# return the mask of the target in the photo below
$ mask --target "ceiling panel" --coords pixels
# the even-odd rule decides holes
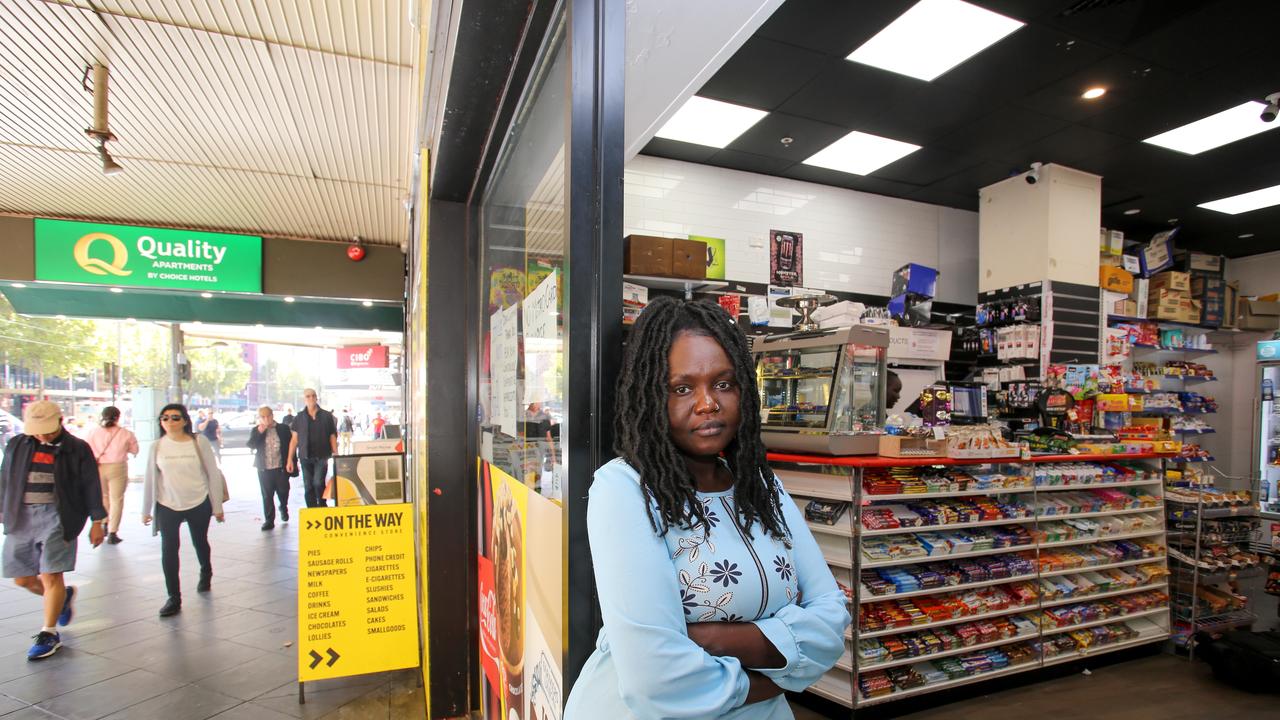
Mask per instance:
[[[408,216],[402,208],[412,180],[413,37],[404,0],[373,3],[314,0],[112,0],[90,4],[20,0],[0,4],[0,168],[7,180],[0,194],[0,212],[87,218],[345,241],[357,234],[371,244],[400,245],[408,240]],[[110,68],[110,127],[117,139],[108,146],[125,173],[106,179],[85,129],[92,121],[92,94],[80,86],[85,66],[104,61]]]
[[[704,89],[717,99],[771,109],[772,113],[723,152],[654,142],[644,152],[974,210],[979,189],[1025,169],[1030,162],[1056,163],[1103,175],[1104,222],[1141,236],[1169,227],[1167,219],[1180,218],[1183,243],[1239,255],[1264,249],[1280,251],[1280,210],[1264,210],[1233,217],[1195,208],[1196,203],[1280,183],[1280,128],[1194,157],[1142,143],[1145,138],[1280,89],[1280,55],[1275,38],[1280,24],[1280,2],[1253,0],[1121,0],[1089,4],[1070,0],[969,0],[1028,24],[930,83],[843,60],[850,52],[912,6],[916,0],[788,0]],[[863,178],[804,165],[800,162],[823,144],[854,129],[921,145],[923,149]],[[1082,100],[1079,93],[1095,84],[1108,87],[1108,94],[1095,101]],[[777,142],[784,134],[796,138],[789,150]],[[1121,214],[1132,207],[1143,211],[1134,217]]]

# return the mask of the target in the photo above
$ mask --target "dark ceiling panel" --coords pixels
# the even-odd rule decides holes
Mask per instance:
[[[801,162],[847,134],[848,130],[842,127],[782,113],[771,113],[729,145],[729,149],[761,155],[788,161],[788,163]],[[785,137],[793,138],[788,146],[780,141]]]
[[[738,170],[768,175],[780,175],[795,162],[787,160],[728,149],[719,151],[708,160],[707,164]]]
[[[1029,143],[1061,131],[1069,125],[1066,121],[1008,106],[994,110],[984,117],[961,125],[935,143],[938,147],[955,152],[965,152],[986,158],[1008,153]]]
[[[830,57],[807,49],[757,36],[753,36],[705,85],[697,94],[707,97],[731,102],[763,110],[775,109],[807,82],[834,62]]]
[[[979,189],[1026,169],[1030,161],[1053,162],[1103,176],[1103,222],[1143,238],[1168,227],[1167,219],[1178,218],[1183,244],[1236,255],[1279,249],[1280,207],[1232,217],[1196,208],[1197,203],[1280,183],[1280,131],[1262,134],[1194,157],[1142,143],[1145,138],[1280,89],[1280,0],[1123,0],[1092,4],[1066,0],[973,0],[979,5],[1029,24],[930,83],[844,60],[849,53],[913,5],[915,0],[788,0],[699,94],[775,111],[723,151],[660,140],[651,141],[645,153],[974,210]],[[803,160],[853,129],[922,145],[923,149],[864,178],[801,164]],[[1105,85],[1110,92],[1097,101],[1084,101],[1079,94],[1092,85]],[[789,148],[778,142],[784,135],[796,139]],[[1138,216],[1122,215],[1130,207],[1142,210]]]

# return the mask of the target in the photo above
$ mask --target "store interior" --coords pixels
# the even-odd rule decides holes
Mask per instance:
[[[801,506],[855,617],[842,660],[794,704],[833,718],[854,709],[891,716],[1001,691],[1009,708],[1051,709],[1023,691],[1038,682],[1088,693],[1072,675],[1104,666],[1117,687],[1183,676],[1185,693],[1235,692],[1252,680],[1238,647],[1240,635],[1280,628],[1280,568],[1279,407],[1274,400],[1280,339],[1280,157],[1280,65],[1272,41],[1280,7],[1257,2],[876,2],[745,3],[729,31],[696,48],[687,33],[671,33],[672,52],[628,59],[651,70],[683,52],[687,92],[670,104],[640,107],[651,86],[628,84],[628,151],[624,187],[624,323],[632,323],[652,296],[670,294],[719,302],[753,340],[766,442],[783,485]],[[636,21],[628,37],[656,30]]]

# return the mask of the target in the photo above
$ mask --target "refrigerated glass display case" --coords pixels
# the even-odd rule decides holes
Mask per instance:
[[[1258,342],[1256,354],[1258,365],[1256,380],[1253,467],[1258,481],[1257,494],[1263,515],[1271,519],[1280,519],[1280,402],[1276,399],[1280,390],[1280,340]]]
[[[858,326],[814,333],[793,334],[758,340],[755,345],[763,440],[770,450],[839,455],[877,454],[885,415],[886,353],[890,341],[887,328]]]

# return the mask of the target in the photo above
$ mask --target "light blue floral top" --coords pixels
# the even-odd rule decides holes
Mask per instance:
[[[744,706],[750,685],[745,670],[736,658],[711,656],[687,637],[687,623],[717,621],[753,621],[786,659],[783,668],[756,669],[784,689],[798,691],[809,686],[834,665],[844,651],[844,631],[850,621],[843,592],[838,587],[796,504],[783,492],[781,505],[792,536],[792,548],[770,537],[757,522],[746,536],[735,521],[733,492],[698,493],[712,528],[670,528],[664,537],[654,533],[647,514],[657,508],[643,496],[636,471],[619,458],[596,471],[588,508],[588,527],[595,574],[604,623],[596,647],[571,691],[564,720],[688,719],[785,720],[793,717],[784,696]]]

